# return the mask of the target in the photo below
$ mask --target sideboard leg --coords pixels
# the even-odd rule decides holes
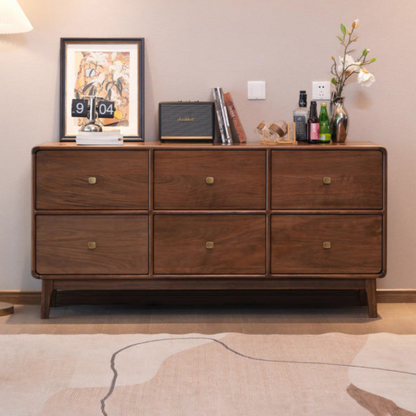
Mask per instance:
[[[377,310],[376,288],[376,279],[366,279],[366,289],[368,304],[369,317],[374,318],[378,317]]]
[[[367,294],[365,289],[360,289],[360,304],[363,306],[367,306],[368,304],[367,298]]]
[[[51,297],[53,292],[54,282],[53,280],[42,280],[42,285],[41,306],[41,319],[48,319],[49,317],[51,301]]]

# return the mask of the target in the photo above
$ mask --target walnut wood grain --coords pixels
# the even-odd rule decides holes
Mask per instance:
[[[370,151],[362,151],[348,150],[327,152],[327,150],[315,151],[299,150],[301,151],[272,151],[272,209],[383,209],[383,152],[378,150]],[[323,177],[331,178],[331,184],[323,184]]]
[[[41,307],[41,319],[48,319],[49,317],[51,301],[51,297],[54,289],[54,281],[52,280],[43,280],[42,283]]]
[[[382,215],[346,215],[342,216],[334,215],[272,215],[272,273],[292,273],[296,274],[321,273],[380,273],[382,269]],[[326,250],[323,246],[324,241],[331,243],[331,248]]]
[[[214,150],[208,151],[160,151],[156,150],[154,158],[154,209],[190,209],[194,210],[203,209],[265,209],[266,193],[266,151],[252,151],[248,152],[235,150],[231,151]],[[207,176],[214,178],[214,184],[207,184],[206,180]]]
[[[247,150],[270,149],[276,150],[276,145],[263,145],[257,140],[251,139],[249,143],[235,143],[231,146],[225,146],[220,143],[173,143],[151,142],[124,142],[123,146],[112,147],[111,150],[121,152],[133,150],[134,151],[141,151],[147,149],[182,150],[186,149],[191,150],[203,150],[220,149],[226,151],[234,151],[237,149]],[[359,150],[380,149],[380,145],[367,141],[349,141],[342,143],[331,143],[330,145],[314,144],[303,142],[297,144],[296,149],[306,149],[310,151],[321,151],[324,147],[326,151],[334,151],[352,149]],[[80,146],[73,142],[47,142],[32,148],[32,153],[36,153],[40,150],[59,150],[82,151],[90,151],[94,152],[98,150],[107,150],[110,148],[104,145],[102,146],[97,145],[89,146]],[[282,150],[294,150],[293,145],[279,145],[278,148]]]
[[[377,311],[377,307],[376,286],[376,280],[374,279],[367,279],[366,282],[366,290],[368,305],[369,317],[373,318],[377,318],[378,314]]]
[[[37,215],[36,220],[36,272],[41,275],[56,274],[64,275],[69,274],[146,274],[148,270],[148,216],[116,215],[111,216],[103,215],[92,216],[88,215],[75,216],[61,215]],[[88,249],[88,242],[96,242],[96,249]]]
[[[99,278],[89,279],[85,279],[81,281],[67,280],[59,280],[54,282],[54,288],[61,290],[88,290],[92,289],[113,290],[127,290],[131,289],[146,290],[254,290],[285,289],[283,290],[302,289],[308,290],[323,289],[361,289],[365,288],[365,280],[361,279],[344,279],[346,278],[321,280],[319,279],[261,279],[257,278],[240,280],[238,277],[218,280],[214,280],[211,278],[192,280],[184,279],[179,276],[175,279],[163,279],[139,281],[137,280],[100,280]]]
[[[252,273],[248,274],[239,273],[235,274],[203,274],[199,273],[189,274],[149,274],[140,275],[136,274],[101,274],[96,276],[103,280],[125,281],[147,281],[172,280],[176,281],[180,278],[188,281],[195,280],[199,281],[208,279],[219,282],[222,280],[234,279],[235,286],[240,282],[255,279],[270,281],[277,279],[290,279],[295,280],[307,278],[319,280],[321,282],[333,279],[352,280],[359,280],[380,277],[379,274],[369,273],[364,274],[356,273],[319,273],[297,274],[290,273],[282,274],[267,274],[263,273],[255,274]],[[48,274],[41,277],[44,280],[54,280],[54,281],[71,279],[79,281],[91,278],[91,274]]]
[[[254,143],[226,146],[210,144],[127,143],[121,147],[78,146],[74,143],[49,143],[33,148],[33,276],[43,280],[42,299],[42,317],[48,317],[57,290],[191,290],[354,289],[367,299],[370,316],[377,317],[376,278],[386,274],[386,176],[387,162],[385,149],[370,143],[348,142],[325,146],[305,144],[294,146],[264,146]],[[88,249],[86,243],[97,241],[97,249]],[[323,250],[323,241],[331,241],[331,249]],[[88,185],[88,177],[97,177],[97,184]],[[331,185],[323,185],[323,177],[331,177]],[[207,176],[214,177],[214,184],[206,183]],[[206,247],[207,240],[215,243],[212,249]]]
[[[207,274],[256,274],[265,273],[265,215],[257,215],[154,215],[154,274],[190,274],[194,273]],[[208,241],[214,243],[214,247],[210,249],[205,247]]]
[[[93,151],[81,150],[76,152],[72,151],[41,151],[36,152],[36,206],[37,210],[49,209],[148,209],[148,190],[149,186],[148,165],[148,151],[130,151],[119,152],[112,150],[101,150]],[[89,184],[88,180],[91,176],[96,178],[96,184]]]

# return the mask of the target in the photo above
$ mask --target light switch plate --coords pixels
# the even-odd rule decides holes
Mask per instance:
[[[251,100],[262,100],[266,99],[266,82],[264,81],[248,81],[248,99]]]

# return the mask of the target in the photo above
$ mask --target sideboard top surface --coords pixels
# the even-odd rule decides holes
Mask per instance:
[[[329,144],[320,144],[298,143],[298,145],[263,145],[258,142],[228,145],[220,143],[178,143],[144,142],[125,142],[122,146],[78,145],[74,142],[47,142],[33,148],[31,153],[35,153],[40,150],[90,150],[94,149],[105,150],[125,150],[156,149],[192,149],[227,150],[250,149],[263,150],[267,149],[276,150],[294,150],[298,149],[321,150],[328,150],[343,149],[347,150],[361,149],[365,148],[386,151],[383,147],[374,143],[366,141],[349,141],[345,143]]]

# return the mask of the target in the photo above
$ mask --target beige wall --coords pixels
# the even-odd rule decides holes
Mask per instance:
[[[222,86],[233,95],[245,129],[251,141],[255,140],[254,127],[262,120],[289,120],[301,89],[307,89],[310,98],[312,81],[330,79],[331,56],[340,53],[337,38],[340,22],[350,25],[354,19],[360,18],[358,50],[368,47],[378,60],[371,68],[378,81],[369,89],[364,89],[352,82],[345,91],[346,103],[351,119],[349,140],[371,140],[387,147],[389,154],[389,235],[388,276],[378,284],[382,288],[416,288],[416,192],[415,81],[416,1],[412,0],[227,0],[122,0],[118,2],[106,0],[19,0],[35,30],[26,34],[0,37],[0,124],[1,128],[0,259],[0,290],[28,290],[40,288],[40,283],[30,276],[31,147],[42,142],[58,140],[59,110],[59,37],[144,37],[146,41],[146,140],[154,141],[157,133],[157,103],[167,100],[210,100],[212,86]],[[247,80],[265,80],[267,84],[267,100],[257,102],[247,101]]]

